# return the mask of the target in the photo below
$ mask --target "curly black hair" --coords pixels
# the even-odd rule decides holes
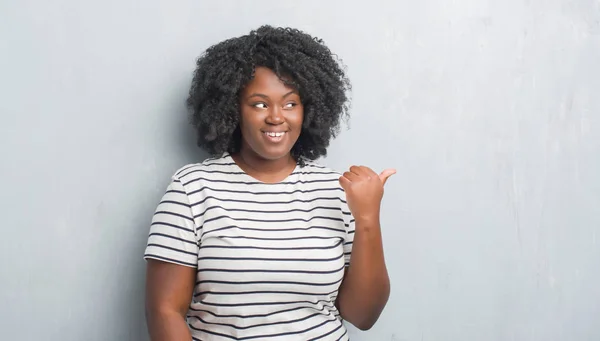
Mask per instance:
[[[189,95],[186,103],[190,113],[191,122],[197,131],[197,145],[213,156],[220,156],[226,151],[233,154],[240,150],[241,144],[239,96],[243,88],[253,78],[256,67],[267,67],[277,74],[282,81],[298,90],[304,109],[303,127],[298,140],[291,150],[292,156],[302,164],[304,159],[313,160],[326,155],[330,140],[339,133],[341,119],[349,117],[349,94],[352,86],[345,73],[343,64],[337,56],[331,52],[321,39],[309,35],[299,30],[290,28],[277,28],[266,25],[252,31],[247,35],[229,39],[208,48],[197,61]]]

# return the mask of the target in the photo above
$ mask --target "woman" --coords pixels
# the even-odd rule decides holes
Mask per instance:
[[[248,35],[227,40],[211,47],[199,58],[187,103],[198,132],[198,145],[214,156],[202,163],[185,166],[176,172],[153,218],[145,256],[147,260],[146,305],[148,327],[152,341],[195,340],[348,340],[343,319],[364,330],[373,326],[387,302],[390,286],[383,253],[379,214],[384,182],[395,170],[387,170],[379,175],[365,166],[354,166],[342,175],[313,162],[326,154],[326,148],[339,129],[341,117],[347,115],[349,83],[342,68],[322,41],[297,30],[264,26]]]

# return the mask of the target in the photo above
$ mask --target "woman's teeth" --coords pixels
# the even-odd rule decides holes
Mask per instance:
[[[284,135],[286,133],[284,132],[265,132],[265,134],[271,137],[280,137]]]

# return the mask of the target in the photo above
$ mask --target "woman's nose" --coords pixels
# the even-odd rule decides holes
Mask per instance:
[[[269,112],[269,114],[267,117],[267,123],[274,124],[279,124],[283,122],[284,120],[282,110],[281,108],[277,106],[273,106]]]

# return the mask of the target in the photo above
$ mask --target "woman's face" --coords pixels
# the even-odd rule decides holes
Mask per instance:
[[[272,70],[264,67],[256,67],[254,79],[248,83],[242,92],[240,98],[241,117],[240,126],[242,137],[242,153],[250,152],[265,160],[274,160],[287,157],[299,137],[301,132],[304,112],[300,97],[297,91],[283,83]]]

